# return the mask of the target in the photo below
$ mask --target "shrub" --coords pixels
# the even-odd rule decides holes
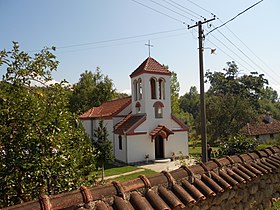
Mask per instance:
[[[241,135],[236,135],[238,136],[232,136],[225,140],[224,140],[220,143],[220,147],[218,151],[218,156],[222,156],[239,154],[246,153],[256,150],[257,146],[259,145],[259,141],[257,139],[253,138],[249,138],[245,136]]]

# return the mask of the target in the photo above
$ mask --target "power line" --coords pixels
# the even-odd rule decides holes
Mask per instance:
[[[107,40],[103,40],[94,42],[90,42],[86,43],[76,44],[61,46],[55,47],[58,49],[70,48],[84,46],[99,44],[111,42],[126,40],[149,36],[160,34],[169,33],[173,32],[186,30],[186,28],[179,28],[177,29],[169,30],[157,32],[145,34],[138,35],[125,37],[112,39]],[[35,50],[31,51],[27,51],[30,53],[31,52],[37,52],[40,50]]]
[[[277,81],[272,77],[261,67],[254,61],[245,53],[237,46],[228,38],[221,32],[218,30],[219,33],[230,43],[240,52],[249,60],[258,68],[264,72],[268,76],[277,83]]]
[[[164,13],[149,6],[135,0],[130,0],[136,3],[152,10],[156,12],[172,19],[185,25],[186,25],[186,23],[178,19]]]
[[[155,4],[156,4],[170,11],[171,11],[176,14],[188,19],[192,21],[195,21],[189,17],[188,17],[177,12],[169,8],[168,7],[161,4],[153,0],[149,0],[152,2]]]
[[[213,17],[214,16],[216,15],[214,14],[208,10],[202,7],[196,3],[192,2],[194,1],[188,0],[187,1],[198,7],[206,12],[210,13]]]
[[[259,1],[246,9],[239,13],[235,16],[229,20],[217,27],[208,32],[205,36],[206,36],[212,32],[218,29],[219,28],[220,28],[227,24],[235,19],[239,16],[246,12],[257,5],[263,1],[264,0],[261,0]]]
[[[180,10],[181,11],[182,11],[190,15],[195,18],[201,18],[199,17],[205,18],[203,17],[199,14],[183,6],[172,0],[166,1],[168,0],[161,0],[172,6]],[[173,3],[170,3],[171,2]]]
[[[277,73],[269,66],[257,55],[256,54],[255,52],[248,47],[248,45],[247,45],[233,32],[230,28],[226,26],[227,29],[233,34],[235,38],[239,40],[247,49],[248,50],[264,65],[274,73],[277,77],[279,76],[278,73]],[[218,18],[220,22],[224,23],[219,19],[219,18]]]

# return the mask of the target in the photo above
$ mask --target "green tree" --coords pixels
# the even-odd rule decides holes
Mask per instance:
[[[249,138],[245,136],[239,135],[234,135],[236,136],[231,136],[225,141],[221,144],[219,149],[218,151],[218,155],[221,156],[233,155],[238,154],[242,154],[254,151],[257,147],[259,143],[259,142],[257,139],[253,138]]]
[[[227,62],[228,67],[224,69],[224,72],[215,72],[213,73],[209,71],[206,74],[206,78],[210,83],[210,87],[207,93],[207,107],[208,133],[211,141],[215,141],[219,139],[223,139],[235,134],[239,133],[239,131],[245,124],[254,120],[260,107],[259,100],[261,98],[264,85],[268,83],[263,74],[259,74],[256,72],[252,72],[248,75],[244,75],[240,76],[238,68],[235,62]]]
[[[98,166],[102,168],[102,182],[104,182],[105,172],[105,165],[108,161],[112,161],[114,159],[113,154],[113,148],[112,143],[108,138],[108,133],[103,121],[101,120],[100,119],[98,128],[94,130],[94,140],[93,138],[92,143],[94,150],[95,158],[97,162]]]
[[[198,117],[199,111],[199,94],[197,89],[195,86],[191,86],[189,91],[182,96],[181,96],[179,101],[180,103],[180,108],[185,112],[187,112],[191,114],[195,119]]]
[[[26,53],[19,50],[19,45],[15,42],[11,51],[12,52],[0,51],[0,63],[1,67],[6,67],[7,71],[0,83],[0,198],[0,208],[34,199],[41,194],[55,194],[71,190],[80,186],[80,185],[88,183],[87,176],[93,169],[93,157],[90,142],[75,115],[68,111],[68,99],[62,84],[57,84],[41,88],[31,86],[33,80],[39,82],[43,85],[52,79],[51,72],[56,70],[58,63],[50,50],[46,48],[32,57]]]
[[[177,74],[173,71],[171,73],[170,90],[171,88],[171,110],[173,114],[178,115],[180,113],[179,98],[180,85],[177,78]]]
[[[72,96],[70,98],[70,107],[71,111],[75,113],[80,114],[86,111],[92,107],[101,105],[102,103],[110,100],[114,97],[115,91],[112,80],[106,75],[102,74],[99,67],[97,67],[95,73],[86,70],[85,72],[80,75],[80,78],[78,83],[74,85],[73,90]]]

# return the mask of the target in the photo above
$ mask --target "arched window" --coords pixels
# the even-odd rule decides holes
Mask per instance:
[[[138,101],[135,106],[136,107],[136,111],[137,113],[141,113],[141,105]]]
[[[156,79],[155,78],[151,78],[150,81],[151,95],[151,99],[156,99]]]
[[[138,80],[138,85],[139,91],[138,89],[139,100],[143,99],[142,98],[143,92],[142,85],[142,81],[140,77]]]
[[[138,84],[137,80],[134,80],[133,85],[134,91],[133,89],[134,95],[134,100],[136,101],[138,97],[137,98],[138,94],[138,89],[137,86],[138,86],[137,82]]]
[[[156,102],[155,102],[153,106],[155,111],[155,118],[163,118],[163,109],[164,105],[160,102],[158,101]]]
[[[165,99],[165,80],[162,78],[160,78],[159,81],[159,99]]]

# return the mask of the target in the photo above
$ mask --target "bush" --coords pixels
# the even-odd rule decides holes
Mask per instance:
[[[256,150],[257,146],[259,145],[259,141],[257,139],[253,138],[249,138],[245,136],[239,135],[235,136],[232,136],[225,140],[221,142],[220,147],[220,148],[218,151],[218,155],[219,157],[228,155],[232,155],[246,153]]]

